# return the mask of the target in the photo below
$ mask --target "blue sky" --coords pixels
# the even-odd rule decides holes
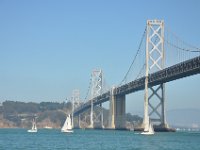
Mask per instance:
[[[18,0],[0,0],[0,73],[0,101],[8,100],[41,102],[42,101],[64,101],[66,97],[70,97],[73,89],[80,89],[81,97],[84,98],[86,94],[92,69],[101,68],[109,85],[118,85],[123,78],[131,63],[137,50],[147,19],[163,19],[168,27],[184,40],[200,48],[200,20],[200,2],[197,0],[167,0],[163,1],[153,0],[149,1],[141,0],[128,0],[124,1],[114,0],[103,0],[99,1],[89,0],[77,0],[71,1],[57,0]],[[200,75],[166,84],[167,104],[168,109],[181,108],[200,108],[199,94],[200,82]],[[128,100],[127,110],[131,112],[138,107],[132,100]],[[143,92],[132,96],[140,101],[139,107],[143,106]],[[131,99],[130,95],[127,99]]]

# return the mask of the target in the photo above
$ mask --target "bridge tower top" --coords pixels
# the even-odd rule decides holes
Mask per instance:
[[[162,20],[147,20],[147,26],[146,49],[146,76],[150,73],[160,70],[162,70],[164,67],[164,60],[165,62],[164,55],[164,21]]]
[[[103,85],[102,78],[102,70],[100,69],[96,69],[94,70],[93,70],[92,74],[92,78],[91,93],[91,98],[93,98],[102,94],[102,83]]]
[[[79,89],[74,89],[72,93],[72,99],[73,103],[78,103],[78,105],[81,101],[80,100],[80,93]]]

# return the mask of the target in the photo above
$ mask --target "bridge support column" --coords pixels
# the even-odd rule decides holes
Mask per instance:
[[[115,129],[126,129],[126,121],[125,106],[125,95],[118,95],[120,96],[116,96],[115,99]]]
[[[78,116],[78,128],[81,128],[80,121],[80,113]]]
[[[108,128],[113,129],[115,129],[115,103],[114,92],[114,88],[112,88],[110,92],[111,93],[110,96],[111,94],[109,109],[109,117],[108,124]]]
[[[93,115],[93,100],[91,100],[91,105],[90,118],[90,123],[89,128],[94,128]]]
[[[101,126],[102,130],[104,127],[104,123],[103,118],[104,120],[103,115],[103,110],[102,103],[100,104],[101,112],[100,118],[101,124]]]
[[[126,127],[126,116],[125,112],[126,114],[125,107],[126,109],[125,104],[125,95],[114,95],[114,92],[115,88],[111,88],[113,89],[109,92],[111,92],[110,96],[111,95],[110,101],[109,116],[109,127],[107,128],[114,129],[125,129]]]
[[[165,108],[166,110],[165,105],[165,84],[161,84],[162,93],[161,106],[162,107],[161,110],[161,126],[165,128],[169,128],[167,123],[166,120],[166,115]]]

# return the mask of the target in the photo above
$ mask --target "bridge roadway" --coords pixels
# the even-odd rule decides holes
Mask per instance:
[[[197,57],[196,57],[169,67],[157,72],[151,74],[150,73],[148,78],[150,87],[158,85],[162,83],[164,83],[179,79],[189,76],[194,75],[200,73],[200,56],[199,56]],[[124,95],[128,94],[133,93],[140,90],[144,90],[145,86],[145,77],[142,77],[138,79],[130,82],[121,86],[115,88],[113,94],[117,96],[118,95]],[[93,97],[93,102],[94,106],[104,102],[109,101],[111,95],[109,90],[108,92],[104,93],[101,95],[94,98]],[[83,112],[91,107],[91,100],[89,100],[89,101],[83,104],[74,111],[74,116],[78,115],[79,113]]]

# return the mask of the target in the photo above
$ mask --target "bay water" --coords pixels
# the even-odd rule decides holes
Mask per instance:
[[[176,132],[172,133],[156,132],[155,135],[148,136],[146,135],[142,135],[138,132],[128,131],[106,130],[87,130],[75,129],[73,133],[61,133],[60,130],[54,129],[50,130],[44,129],[39,129],[37,133],[28,133],[26,129],[0,129],[0,150],[80,150],[140,150],[147,150],[145,149],[154,150],[200,150],[200,132]]]

